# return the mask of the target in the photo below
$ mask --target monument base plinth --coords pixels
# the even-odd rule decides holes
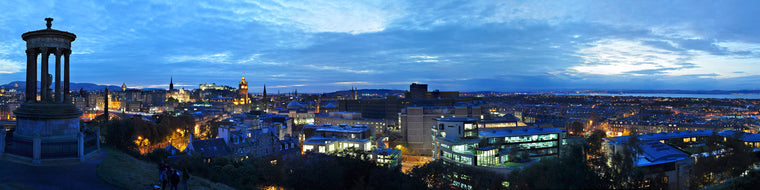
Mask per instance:
[[[24,162],[31,162],[32,164],[51,163],[63,160],[73,160],[84,161],[89,156],[98,150],[97,145],[99,141],[98,132],[83,132],[80,128],[80,122],[79,117],[81,113],[73,104],[67,103],[25,103],[15,110],[17,121],[16,129],[5,148],[6,158],[14,159]]]

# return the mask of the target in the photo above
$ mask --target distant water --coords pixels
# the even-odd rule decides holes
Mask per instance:
[[[564,95],[587,96],[624,96],[647,97],[662,97],[685,98],[707,98],[728,99],[760,99],[760,94],[677,94],[655,93],[625,93],[621,94],[603,93],[551,93],[557,95]]]

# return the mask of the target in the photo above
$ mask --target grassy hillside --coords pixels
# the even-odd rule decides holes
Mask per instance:
[[[126,189],[152,189],[151,185],[158,182],[158,174],[156,164],[149,163],[138,159],[110,147],[105,147],[101,150],[108,152],[108,156],[98,165],[97,170],[98,176],[103,180],[115,186]],[[193,176],[189,181],[190,189],[234,189],[223,184],[211,182],[205,179]],[[179,188],[182,188],[181,183]],[[169,186],[166,187],[168,190]]]

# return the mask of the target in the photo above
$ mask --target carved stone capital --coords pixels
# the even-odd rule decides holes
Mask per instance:
[[[54,53],[56,57],[61,56],[64,50],[65,49],[59,48],[55,48]]]

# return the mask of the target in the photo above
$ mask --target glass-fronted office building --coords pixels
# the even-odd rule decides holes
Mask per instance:
[[[436,124],[432,126],[433,150],[432,154],[434,159],[440,159],[445,162],[484,167],[493,167],[497,168],[504,167],[506,162],[521,161],[527,159],[539,159],[551,157],[555,157],[559,155],[561,146],[565,143],[566,131],[558,128],[548,127],[522,128],[495,128],[479,129],[478,120],[476,119],[461,117],[452,117],[448,118],[440,118],[436,119]]]

